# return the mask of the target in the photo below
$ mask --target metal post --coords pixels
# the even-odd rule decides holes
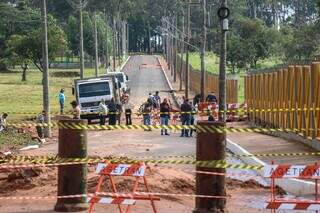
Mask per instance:
[[[224,29],[224,20],[226,20],[226,18],[221,18],[220,16],[221,24],[221,39],[220,58],[220,62],[219,81],[219,121],[224,122],[226,122],[226,66],[227,48],[226,38],[227,34],[227,30]],[[222,3],[221,8],[226,8],[227,2],[227,0],[222,0]]]
[[[197,136],[196,159],[198,161],[206,161],[225,160],[225,141],[226,135],[224,131],[220,133],[207,131],[207,132],[200,131]],[[199,172],[211,172],[225,174],[227,169],[219,168],[212,168],[197,166],[196,169],[198,173],[196,175],[196,194],[200,195],[217,196],[226,196],[225,179],[225,175],[212,175],[202,174]],[[204,213],[225,212],[226,204],[226,199],[218,199],[196,198],[196,204],[195,208],[194,213]],[[225,128],[225,123],[219,122],[199,121],[198,124],[201,129]]]
[[[187,10],[187,36],[186,53],[186,65],[185,82],[185,98],[188,99],[189,97],[189,52],[190,34],[190,23],[191,9],[191,5],[190,0],[188,1]]]
[[[98,35],[97,28],[96,13],[95,11],[93,15],[94,23],[94,38],[95,54],[95,76],[98,77],[99,69],[99,63],[98,65],[99,61],[98,48],[98,38],[97,33]]]
[[[205,55],[206,39],[206,0],[202,0],[203,12],[203,31],[202,46],[200,55],[201,61],[201,80],[200,85],[201,97],[201,101],[204,102],[205,98],[205,63],[204,59]]]
[[[48,36],[47,21],[47,17],[46,0],[42,0],[42,8],[41,13],[42,11],[43,25],[43,75],[43,109],[46,111],[44,120],[46,124],[49,124],[50,124],[50,113],[49,92],[49,75],[48,54]],[[51,130],[49,126],[45,128],[44,129],[44,136],[47,137],[51,137]]]
[[[84,77],[84,49],[83,32],[83,14],[82,7],[80,7],[79,12],[80,28],[80,45],[79,43],[80,47],[80,78],[83,79]],[[82,5],[82,0],[79,0],[79,4]]]
[[[83,195],[87,194],[87,186],[86,182],[87,178],[87,164],[79,164],[77,165],[67,165],[58,167],[58,196],[77,195]],[[59,128],[59,139],[58,156],[61,158],[87,158],[87,133],[86,129],[71,129]],[[55,206],[55,211],[59,212],[82,211],[88,209],[88,204],[84,203],[86,202],[85,197],[80,197],[78,198],[71,198],[65,199],[59,198]],[[86,125],[86,121],[84,120],[72,120],[71,119],[58,121],[63,125],[60,126]]]

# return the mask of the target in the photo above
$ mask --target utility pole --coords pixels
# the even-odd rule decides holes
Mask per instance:
[[[176,82],[177,74],[177,66],[178,62],[177,62],[178,46],[178,19],[177,14],[175,14],[175,32],[174,47],[174,83]]]
[[[190,0],[188,0],[187,9],[187,37],[186,54],[186,65],[185,82],[185,98],[188,99],[189,97],[189,52],[190,34],[190,24],[191,8],[191,4]]]
[[[114,17],[113,18],[113,42],[112,40],[113,44],[112,47],[113,45],[113,71],[115,71],[116,65],[116,21]]]
[[[205,61],[204,61],[206,45],[206,9],[206,0],[202,0],[203,18],[203,31],[202,46],[200,55],[201,63],[201,81],[200,85],[201,97],[201,101],[204,102],[205,98]]]
[[[222,122],[226,123],[226,65],[227,49],[227,45],[226,40],[228,28],[228,19],[227,19],[230,13],[229,9],[225,6],[227,6],[227,0],[222,0],[222,3],[220,8],[218,11],[218,15],[220,19],[221,23],[221,38],[220,57],[220,61],[219,82],[219,121]]]
[[[50,120],[50,113],[49,92],[49,75],[48,54],[48,36],[47,21],[47,17],[46,0],[42,0],[42,8],[41,13],[43,21],[43,49],[43,108],[45,112],[44,122],[48,125],[47,126],[44,130],[44,135],[46,138],[51,137]]]
[[[84,49],[83,32],[83,9],[80,5],[79,11],[80,27],[80,78],[83,79],[84,77]],[[79,4],[82,5],[82,0],[79,0]]]
[[[108,42],[107,42],[105,54],[106,60],[105,64],[106,63],[105,67],[106,65],[106,72],[108,72],[109,62],[109,57],[108,46]],[[107,13],[105,8],[105,13],[106,29],[107,29],[106,32],[106,36],[107,38],[105,39],[108,39],[108,18]]]
[[[95,54],[95,76],[98,77],[99,69],[99,63],[98,65],[99,61],[98,48],[98,38],[97,33],[98,35],[97,28],[97,22],[96,17],[96,13],[95,11],[93,15],[94,21],[94,38]]]
[[[182,11],[182,39],[183,37],[181,44],[181,49],[182,51],[181,56],[181,60],[180,64],[181,63],[179,76],[180,80],[179,90],[182,91],[183,89],[183,83],[182,79],[183,75],[182,76],[183,69],[183,65],[184,61],[183,61],[185,50],[185,19],[184,17],[185,13],[183,9]]]

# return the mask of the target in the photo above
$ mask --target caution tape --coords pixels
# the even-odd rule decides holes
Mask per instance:
[[[258,170],[262,170],[263,166],[257,165],[235,164],[229,164],[224,161],[225,160],[209,161],[185,160],[142,160],[144,161],[139,160],[135,160],[111,159],[113,160],[106,160],[111,163],[123,163],[130,164],[139,163],[143,162],[147,164],[164,164],[187,165],[194,165],[199,167],[216,168],[221,168],[228,169],[226,168],[235,169]],[[76,158],[60,158],[62,159],[49,160],[45,161],[45,160],[39,161],[41,160],[37,160],[25,161],[24,162],[17,160],[18,161],[13,160],[3,161],[1,165],[0,164],[0,169],[5,169],[5,168],[9,169],[22,168],[43,167],[64,166],[70,165],[91,164],[95,164],[101,162],[105,162],[100,159]],[[29,163],[27,164],[20,164],[22,163]]]
[[[172,130],[181,130],[185,129],[190,130],[195,130],[198,132],[223,133],[244,133],[248,132],[255,133],[281,132],[294,132],[292,133],[311,131],[319,131],[320,129],[315,129],[311,128],[307,129],[303,128],[299,129],[295,128],[294,129],[286,128],[262,128],[258,127],[250,128],[245,128],[223,127],[214,127],[195,125],[91,125],[81,124],[67,123],[53,122],[49,124],[43,123],[26,122],[24,123],[8,123],[7,126],[19,128],[28,127],[48,127],[66,129],[82,130],[80,129],[89,130],[159,130],[163,129]]]
[[[56,196],[55,195],[49,196],[24,196],[0,197],[0,200],[34,200],[55,199],[62,199],[83,198],[88,198],[100,196],[117,198],[127,198],[134,199],[138,196],[154,196],[169,197],[167,196],[174,197],[186,197],[199,198],[220,199],[226,199],[229,197],[225,196],[201,195],[191,194],[179,194],[169,193],[149,192],[144,192],[124,193],[98,192],[94,194],[80,194],[76,195]]]
[[[154,163],[158,163],[171,161],[174,164],[175,161],[180,162],[178,161],[184,162],[190,162],[184,160],[169,160],[172,158],[187,158],[194,159],[197,157],[194,155],[178,155],[158,156],[154,156],[134,157],[137,159],[131,160],[126,156],[106,157],[105,158],[101,157],[74,158],[60,158],[57,156],[34,156],[29,155],[25,156],[10,156],[0,157],[0,163],[4,164],[5,163],[15,164],[24,163],[35,163],[39,164],[58,163],[57,165],[60,165],[60,163],[67,163],[66,165],[70,165],[69,163],[75,163],[77,162],[81,164],[86,163],[92,164],[106,161],[111,160],[116,163],[117,162],[127,161],[134,162],[141,162],[141,160],[145,162]],[[320,156],[320,152],[304,152],[298,153],[269,153],[253,154],[241,155],[231,154],[227,154],[227,157],[235,157],[239,158],[248,157],[284,157],[301,156],[299,157],[308,156]],[[225,161],[210,161],[212,162],[216,162],[220,163]],[[158,158],[162,158],[166,160],[157,160]],[[189,161],[194,163],[194,161]]]
[[[123,114],[133,115],[156,114],[160,115],[163,114],[179,115],[184,114],[195,114],[193,115],[199,114],[201,115],[207,113],[238,113],[240,112],[245,113],[263,112],[272,113],[290,112],[313,111],[320,111],[320,107],[316,107],[318,108],[279,108],[271,109],[244,108],[235,109],[219,110],[215,109],[211,110],[204,110],[185,112],[152,112],[148,113],[138,112],[127,113],[111,112],[106,113],[112,115],[114,115],[114,114],[118,115]],[[38,115],[39,113],[40,112],[16,111],[7,111],[6,113],[10,114],[27,115]],[[100,113],[98,112],[89,112],[85,113],[81,113],[81,115],[97,115]],[[51,115],[61,115],[61,113],[59,112],[51,112]],[[72,115],[72,113],[66,114],[62,114],[65,115]]]

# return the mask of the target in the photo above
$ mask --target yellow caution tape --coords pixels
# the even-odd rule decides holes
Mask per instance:
[[[80,158],[66,158],[44,159],[26,159],[20,158],[22,159],[12,159],[7,160],[3,159],[0,168],[13,168],[39,166],[46,166],[46,164],[56,166],[68,165],[89,164],[95,164],[100,162],[121,163],[131,164],[143,162],[153,164],[165,164],[188,165],[195,165],[199,167],[218,168],[226,168],[241,169],[260,170],[264,167],[257,165],[235,164],[229,164],[225,162],[225,160],[208,161],[186,160],[143,160],[121,159],[102,159]]]
[[[107,113],[110,114],[117,114],[115,115],[124,114],[140,115],[149,114],[159,114],[157,115],[166,114],[176,115],[187,114],[198,114],[203,115],[201,114],[220,113],[225,113],[223,112],[230,113],[238,113],[240,112],[245,113],[249,113],[258,112],[256,113],[263,112],[271,113],[286,112],[297,112],[306,111],[304,112],[311,111],[320,111],[320,107],[316,107],[318,108],[289,108],[269,109],[265,109],[247,108],[249,109],[243,108],[236,109],[222,110],[214,110],[216,109],[210,110],[204,110],[185,112],[168,112],[170,113],[164,112],[163,113],[157,112],[146,113],[138,112],[127,113],[111,112]],[[10,114],[27,115],[37,115],[40,113],[38,112],[18,111],[7,111],[6,113]],[[95,115],[99,114],[98,112],[94,112],[90,113],[83,113],[80,115]],[[61,115],[60,112],[51,112],[51,115]],[[62,114],[65,115],[73,115],[70,113],[71,114],[66,113],[68,114]]]
[[[312,129],[314,128],[304,129],[305,128],[300,129],[280,128],[261,128],[257,127],[251,128],[244,128],[222,127],[214,127],[195,125],[92,125],[80,124],[68,123],[52,122],[49,124],[43,123],[25,122],[23,123],[7,123],[7,127],[8,126],[19,128],[28,127],[48,127],[64,129],[72,129],[79,130],[83,129],[88,130],[159,130],[163,129],[172,130],[180,130],[184,129],[191,130],[195,130],[198,132],[223,133],[244,133],[249,132],[253,133],[254,132],[258,133],[279,132],[293,132],[293,133],[309,131],[319,131],[320,129]]]

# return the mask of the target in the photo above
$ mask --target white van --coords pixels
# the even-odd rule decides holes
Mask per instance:
[[[127,75],[125,73],[121,72],[110,72],[101,76],[106,77],[116,77],[116,78],[118,81],[120,85],[120,89],[123,91],[128,92],[130,92],[130,89],[128,85],[129,80]]]

